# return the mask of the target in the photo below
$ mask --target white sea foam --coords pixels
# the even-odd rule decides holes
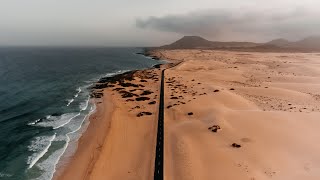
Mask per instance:
[[[39,169],[44,172],[36,179],[43,180],[48,180],[52,179],[55,172],[56,172],[56,168],[61,158],[65,152],[68,148],[70,141],[76,141],[81,135],[77,133],[83,126],[84,122],[87,118],[89,116],[96,110],[95,105],[91,106],[90,103],[90,112],[78,121],[78,118],[75,122],[73,119],[78,116],[82,116],[81,112],[77,113],[70,113],[64,114],[60,116],[49,116],[41,122],[37,122],[36,125],[48,127],[53,127],[53,130],[64,126],[72,130],[64,135],[60,134],[55,137],[54,141],[65,141],[64,146],[60,149],[57,150],[51,154],[45,159],[40,161],[39,160],[43,155],[37,160],[36,165]],[[89,108],[90,96],[86,101],[80,104],[79,108],[83,111]],[[41,152],[47,152],[49,148],[47,150]],[[72,153],[72,151],[69,152]]]
[[[44,170],[45,173],[44,173],[39,177],[36,179],[43,180],[50,180],[52,179],[54,174],[56,171],[56,167],[61,158],[65,152],[69,144],[70,140],[70,135],[74,133],[75,133],[81,129],[84,122],[87,118],[89,116],[94,112],[96,108],[94,105],[94,109],[88,114],[83,118],[79,126],[74,130],[66,134],[65,139],[61,137],[57,138],[60,140],[64,139],[62,140],[66,141],[64,147],[58,150],[51,155],[50,155],[48,159],[45,160],[37,165],[40,169]]]
[[[105,74],[103,77],[110,77],[120,74],[130,71],[131,70],[118,70],[118,71],[110,73]]]
[[[54,152],[46,159],[38,163],[37,166],[39,169],[43,171],[43,172],[40,176],[35,179],[39,180],[51,180],[55,171],[55,163],[57,162],[57,158],[59,159],[60,155],[61,157],[64,152],[64,150],[63,148]]]
[[[83,111],[87,109],[89,103],[90,97],[88,97],[88,99],[84,102],[80,104],[80,108],[82,112]]]
[[[78,92],[79,93],[82,91],[80,87],[79,86],[77,90]]]
[[[67,106],[68,106],[75,100],[73,99],[68,99],[70,100],[66,100],[68,101]]]
[[[74,96],[74,98],[78,97],[81,92],[82,91],[80,87],[77,89],[77,92]]]
[[[27,124],[31,126],[32,125],[34,125],[40,121],[42,119],[38,119],[33,122]]]
[[[33,141],[32,141],[31,145],[28,146],[29,151],[31,151],[36,152],[31,155],[33,156],[29,156],[28,159],[29,169],[33,167],[39,160],[40,158],[44,156],[50,147],[52,143],[56,136],[56,134],[52,135],[54,136],[47,136],[35,137],[37,138]]]
[[[45,119],[42,121],[34,125],[38,126],[47,127],[53,127],[51,128],[55,129],[59,128],[67,124],[74,118],[80,115],[80,113],[67,113],[60,116],[47,116],[47,119]]]
[[[75,98],[77,98],[82,91],[80,87],[78,89],[77,87],[77,92],[76,93],[73,97],[72,99],[68,99],[67,102],[68,100],[67,106],[70,106],[71,103],[74,102]]]
[[[53,128],[53,129],[57,129],[64,126],[69,123],[70,123],[71,120],[80,115],[80,113],[77,114],[69,119],[69,120],[62,124],[58,126],[54,127]]]

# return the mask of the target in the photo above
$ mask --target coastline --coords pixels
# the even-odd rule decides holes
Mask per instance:
[[[81,136],[77,143],[77,147],[75,152],[70,158],[65,160],[65,164],[60,163],[55,173],[54,174],[53,179],[85,179],[90,171],[90,170],[97,159],[99,155],[99,149],[105,138],[107,134],[110,127],[110,120],[112,116],[114,109],[112,100],[108,99],[108,94],[103,99],[99,100],[95,99],[94,98],[96,109],[89,117],[89,125],[86,130]]]
[[[130,71],[110,77],[100,79],[93,88],[92,97],[96,105],[96,111],[89,118],[89,125],[78,141],[78,145],[74,154],[63,164],[59,164],[57,171],[54,175],[53,179],[102,179],[106,177],[119,177],[123,178],[125,173],[111,172],[106,174],[105,162],[111,158],[118,160],[110,161],[113,167],[115,163],[119,163],[119,171],[126,171],[126,178],[141,179],[150,179],[153,175],[154,152],[157,117],[157,108],[158,76],[160,72],[160,65],[156,65],[152,68],[141,70]],[[145,111],[140,112],[141,116],[138,116],[135,109],[139,110],[148,109],[148,113],[151,109],[145,107],[142,103],[146,104],[145,100],[140,102],[132,100],[128,101],[127,97],[123,98],[122,89],[128,89],[128,87],[122,88],[114,88],[115,85],[108,85],[103,81],[108,80],[121,82],[126,81],[128,77],[131,84],[136,83],[143,83],[142,88],[135,89],[135,94],[140,93],[146,93],[144,96],[155,93],[155,97],[151,98],[147,106],[152,106],[151,111],[153,115],[144,115]],[[126,151],[120,152],[110,155],[110,150],[117,146],[130,146],[130,149],[141,149],[138,151],[134,151],[126,157],[135,159],[127,168],[132,170],[123,169],[124,165],[117,161],[124,158],[129,153]],[[133,135],[124,139],[119,134],[124,127],[127,132],[122,132]],[[141,147],[142,148],[147,151],[143,156]],[[127,125],[136,127],[133,129],[129,129]],[[117,125],[119,121],[127,121]],[[128,106],[132,106],[131,110],[128,111]],[[149,57],[157,60],[155,57]],[[136,165],[137,162],[142,165]],[[117,143],[118,140],[121,144]]]
[[[152,56],[168,60],[168,64],[145,70],[141,70],[125,73],[112,79],[105,79],[97,83],[97,90],[95,96],[112,103],[112,114],[106,114],[105,119],[111,117],[101,148],[96,154],[90,153],[80,155],[73,159],[80,159],[84,156],[93,157],[95,163],[81,164],[82,168],[76,168],[75,163],[82,160],[75,160],[69,164],[68,169],[64,172],[69,178],[80,177],[77,179],[152,179],[153,175],[155,150],[159,86],[159,76],[162,69],[166,68],[165,74],[164,151],[164,176],[166,180],[183,179],[212,179],[213,174],[217,179],[294,179],[318,179],[317,169],[320,162],[317,158],[320,147],[315,143],[319,136],[317,128],[320,124],[317,120],[320,114],[318,83],[320,79],[319,66],[315,66],[319,54],[305,53],[272,53],[202,50],[159,50],[150,52]],[[68,179],[66,175],[56,179]],[[100,105],[106,108],[106,103]],[[81,145],[86,148],[85,143]]]

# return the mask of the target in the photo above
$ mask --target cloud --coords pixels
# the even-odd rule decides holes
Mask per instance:
[[[220,40],[266,40],[272,38],[282,37],[290,39],[294,39],[304,37],[304,36],[315,35],[320,31],[319,14],[303,8],[297,8],[293,9],[287,10],[282,9],[276,10],[271,9],[257,10],[221,10],[207,10],[197,11],[185,14],[175,15],[169,15],[161,17],[149,17],[136,20],[136,26],[145,29],[152,29],[165,32],[171,32],[186,35],[200,35]]]

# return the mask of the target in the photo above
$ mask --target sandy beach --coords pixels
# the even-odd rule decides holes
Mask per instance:
[[[160,83],[159,79],[160,69],[149,69],[151,70],[138,71],[133,74],[133,80],[130,80],[130,84],[121,84],[118,82],[110,87],[96,90],[97,93],[103,93],[102,98],[96,98],[97,110],[90,118],[90,124],[88,129],[80,139],[77,151],[65,166],[60,168],[56,174],[55,179],[140,179],[152,179],[154,168],[154,160],[157,122],[158,96]]]
[[[151,54],[173,62],[182,62],[176,66],[165,71],[165,130],[164,175],[166,180],[187,179],[238,179],[242,180],[279,179],[320,179],[320,158],[318,154],[320,147],[317,141],[320,137],[318,132],[320,109],[320,65],[318,61],[320,54],[314,53],[277,53],[241,52],[206,50],[157,50]],[[66,166],[60,169],[54,179],[152,179],[153,175],[159,88],[160,84],[160,72],[164,67],[135,72],[132,79],[124,79],[98,91],[104,95],[97,99],[97,112],[90,117],[90,123],[89,127],[80,140],[77,152]]]

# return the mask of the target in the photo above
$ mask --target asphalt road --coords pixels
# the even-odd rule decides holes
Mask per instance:
[[[162,70],[161,79],[160,99],[159,105],[158,124],[157,133],[156,152],[155,163],[154,176],[154,180],[163,180],[163,171],[164,153],[163,149],[164,145],[164,71],[166,70]]]

